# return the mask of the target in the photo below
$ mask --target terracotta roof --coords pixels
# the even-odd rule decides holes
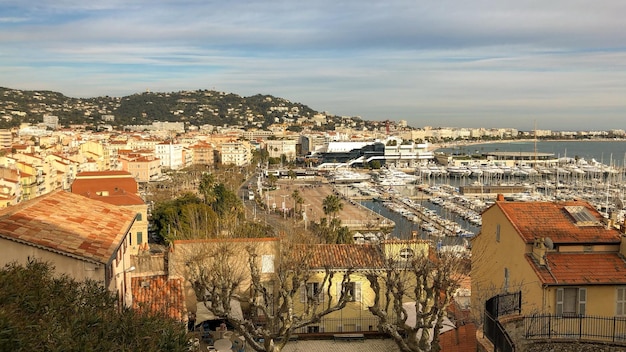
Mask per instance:
[[[130,173],[126,171],[116,170],[110,170],[106,171],[95,171],[81,172],[77,174],[77,178],[82,176],[83,177],[87,177],[100,176],[98,177],[107,176],[130,176],[132,177]]]
[[[144,205],[145,203],[141,197],[135,194],[125,192],[122,190],[115,192],[111,193],[107,196],[97,195],[99,194],[89,192],[81,195],[86,197],[92,199],[108,203],[114,205],[120,206],[139,205]]]
[[[382,268],[385,264],[383,256],[376,246],[365,244],[319,244],[308,246],[305,250],[312,250],[311,268],[324,268],[328,267],[334,269],[365,269]]]
[[[138,191],[137,181],[133,178],[131,174],[125,171],[116,171],[112,174],[113,170],[108,172],[87,172],[79,173],[71,186],[72,193],[85,195],[94,194],[105,191],[110,194],[123,192],[127,193],[136,194]]]
[[[109,262],[135,219],[135,212],[67,192],[63,191],[56,191],[31,200],[0,210],[0,237],[43,248],[66,255],[82,258],[105,264]]]
[[[473,352],[477,351],[476,325],[470,322],[469,324],[461,325],[454,329],[444,333],[439,336],[440,347],[442,352]]]
[[[553,202],[519,202],[499,201],[495,204],[500,208],[527,243],[532,243],[536,238],[545,237],[550,237],[555,244],[564,243],[620,243],[620,234],[617,229],[609,228],[602,224],[603,218],[595,208],[588,203],[583,201]],[[596,225],[582,224],[577,222],[566,209],[566,207],[584,207],[590,216],[596,219]]]
[[[183,285],[183,279],[168,279],[167,275],[161,275],[157,276],[135,277],[131,278],[131,285],[133,300],[133,308],[146,312],[158,314],[163,314],[179,321],[185,321],[187,317],[185,309],[185,299]]]
[[[616,284],[626,285],[626,262],[623,257],[616,253],[569,253],[547,252],[546,256],[548,267],[539,265],[530,254],[525,255],[527,259],[543,284],[554,285]]]

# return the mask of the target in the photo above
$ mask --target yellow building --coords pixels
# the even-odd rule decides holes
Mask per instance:
[[[626,245],[623,226],[620,232],[612,221],[606,219],[591,205],[582,201],[552,202],[508,202],[500,195],[495,204],[482,213],[482,230],[472,241],[472,266],[471,270],[472,286],[472,312],[475,317],[481,316],[488,299],[501,293],[522,292],[521,315],[543,314],[558,316],[591,316],[626,317]]]

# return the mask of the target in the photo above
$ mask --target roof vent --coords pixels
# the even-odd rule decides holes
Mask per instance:
[[[140,286],[143,288],[148,288],[150,285],[149,281],[145,280],[142,280]]]

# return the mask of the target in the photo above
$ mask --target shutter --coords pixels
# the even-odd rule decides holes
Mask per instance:
[[[307,288],[306,284],[302,284],[300,287],[300,293],[301,291],[300,298],[300,302],[304,303],[305,302],[307,301],[307,291],[306,293]]]
[[[563,302],[564,292],[562,288],[558,288],[556,291],[556,315],[558,316],[562,316],[563,314]]]
[[[626,287],[618,287],[617,290],[617,301],[616,312],[616,316],[626,316]]]
[[[581,315],[585,315],[586,307],[586,288],[579,288],[578,293],[578,305],[579,303],[578,314]]]
[[[358,302],[361,302],[361,283],[359,282],[355,282],[354,285],[354,296],[355,294],[354,300]]]
[[[338,302],[341,297],[342,293],[342,287],[341,282],[337,282],[336,292],[337,294],[336,298]]]
[[[324,288],[321,283],[317,285],[319,286],[318,287],[319,293],[318,291],[319,302],[324,302],[325,298],[325,292]]]

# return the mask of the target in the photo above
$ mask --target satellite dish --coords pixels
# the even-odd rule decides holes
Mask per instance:
[[[544,246],[551,250],[554,249],[554,244],[551,238],[550,237],[546,237],[544,240]]]

